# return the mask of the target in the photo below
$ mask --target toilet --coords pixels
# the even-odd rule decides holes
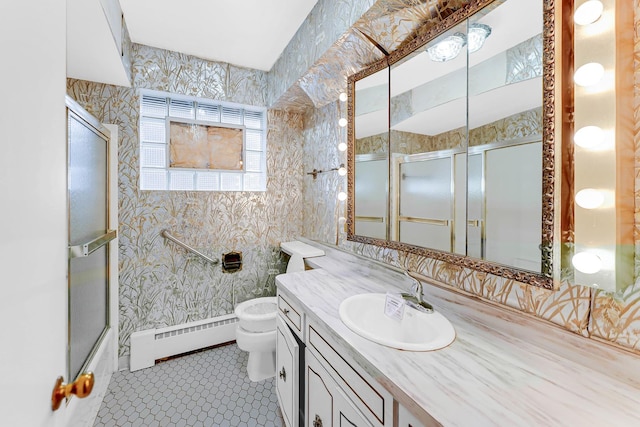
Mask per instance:
[[[242,350],[249,352],[247,367],[248,378],[252,381],[260,381],[275,375],[276,316],[277,312],[277,297],[260,297],[240,303],[235,309],[235,314],[239,320],[236,330],[236,340],[238,347]]]
[[[277,308],[277,297],[261,297],[242,302],[236,306],[234,312],[239,320],[236,330],[236,343],[240,349],[249,353],[247,365],[247,372],[250,380],[256,382],[275,376],[276,322]],[[304,258],[324,255],[324,251],[298,241],[281,243],[281,249],[291,256],[286,272],[290,273],[298,271],[304,271]]]

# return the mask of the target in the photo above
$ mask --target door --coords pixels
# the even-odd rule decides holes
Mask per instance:
[[[398,220],[399,240],[402,242],[449,252],[453,251],[452,238],[453,200],[452,161],[451,156],[400,163],[399,175],[399,211]]]
[[[385,189],[388,187],[388,161],[385,155],[383,158],[377,158],[366,160],[356,160],[355,188],[358,190],[355,193],[355,234],[370,237],[382,239],[387,239],[387,193]]]
[[[91,425],[97,413],[111,376],[117,365],[117,332],[110,325],[117,325],[117,319],[110,307],[117,307],[117,244],[113,242],[116,232],[108,227],[117,228],[117,173],[111,166],[117,164],[117,143],[110,141],[110,132],[117,137],[117,127],[112,126],[109,130],[83,109],[72,98],[67,98],[67,140],[68,260],[67,308],[68,315],[67,366],[61,381],[87,386],[64,399],[66,425]],[[87,397],[90,393],[90,398],[79,401],[78,397]]]
[[[109,218],[108,194],[109,190],[109,144],[108,131],[90,116],[78,108],[73,101],[69,100],[68,121],[68,189],[69,213],[69,263],[68,267],[69,297],[69,348],[67,376],[71,381],[77,378],[86,368],[109,325],[109,242],[115,238],[115,231],[108,230]]]
[[[0,301],[0,343],[0,426],[56,426],[62,412],[51,412],[51,394],[56,376],[64,373],[66,360],[66,262],[67,243],[66,208],[66,128],[64,97],[66,90],[65,41],[66,3],[59,0],[38,0],[34,2],[0,2],[0,37],[3,41],[3,54],[16,65],[2,68],[3,81],[0,126],[2,130],[0,164],[0,219],[3,225],[0,241],[0,286],[2,290]]]

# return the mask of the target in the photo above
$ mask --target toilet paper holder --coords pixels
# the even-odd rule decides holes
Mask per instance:
[[[228,273],[236,272],[242,269],[242,251],[231,251],[222,255],[222,271]]]

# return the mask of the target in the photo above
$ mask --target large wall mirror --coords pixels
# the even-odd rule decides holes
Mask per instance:
[[[481,2],[459,10],[433,29],[376,64],[349,79],[350,106],[349,151],[350,177],[349,239],[408,251],[548,288],[554,288],[553,252],[557,249],[553,241],[555,199],[553,189],[555,141],[554,122],[554,60],[545,60],[555,45],[553,27],[555,10],[545,0],[496,0]]]

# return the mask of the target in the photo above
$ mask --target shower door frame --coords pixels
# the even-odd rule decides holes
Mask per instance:
[[[86,371],[93,371],[96,379],[94,389],[89,397],[82,399],[73,398],[66,400],[65,420],[64,425],[70,426],[80,420],[93,420],[97,414],[111,376],[119,367],[118,350],[119,346],[118,319],[118,307],[119,303],[118,290],[119,285],[118,276],[118,178],[117,174],[118,156],[118,126],[110,124],[102,124],[74,100],[66,95],[67,125],[72,115],[106,140],[106,217],[106,234],[112,234],[116,230],[116,236],[106,244],[106,313],[105,326],[92,349],[80,369],[79,374]],[[77,378],[72,377],[70,355],[71,347],[70,315],[71,254],[67,262],[67,292],[69,296],[67,300],[67,345],[66,378],[70,384]],[[70,221],[69,182],[67,182],[67,220]],[[69,135],[67,135],[67,180],[69,172]],[[72,236],[69,223],[68,240]]]

